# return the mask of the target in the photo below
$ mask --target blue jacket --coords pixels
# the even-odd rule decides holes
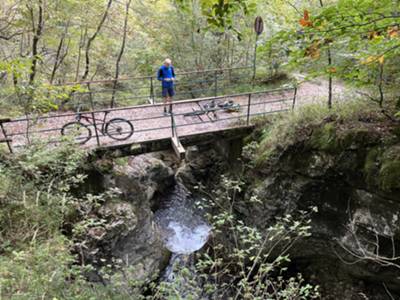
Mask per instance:
[[[175,74],[173,66],[167,67],[163,65],[162,65],[158,71],[157,75],[157,79],[160,81],[162,81],[162,87],[166,88],[170,88],[173,87],[174,83],[171,79],[171,81],[167,81],[163,80],[169,78],[175,78]]]

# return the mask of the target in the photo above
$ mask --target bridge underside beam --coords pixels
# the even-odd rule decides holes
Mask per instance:
[[[94,153],[99,156],[116,157],[121,157],[138,155],[153,152],[169,150],[174,149],[172,138],[164,138],[166,139],[153,140],[139,143],[105,147],[96,149]],[[181,152],[183,152],[184,148],[195,145],[207,144],[222,140],[231,140],[248,135],[252,132],[254,126],[242,126],[238,127],[232,128],[221,131],[216,131],[185,136],[179,138],[180,146],[177,153],[181,158],[182,156]]]
[[[180,160],[183,160],[185,157],[185,149],[182,145],[179,138],[176,136],[172,137],[171,138],[171,143],[174,150],[177,156]]]

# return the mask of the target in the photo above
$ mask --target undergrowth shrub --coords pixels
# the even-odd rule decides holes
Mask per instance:
[[[337,103],[330,109],[323,103],[318,103],[310,104],[300,107],[289,113],[280,114],[271,117],[263,128],[262,135],[259,142],[259,146],[257,158],[257,164],[266,160],[275,149],[283,149],[292,143],[301,138],[308,133],[308,128],[316,127],[320,125],[325,121],[334,120],[338,123],[350,123],[365,118],[371,118],[384,120],[388,118],[383,114],[377,104],[369,101],[365,101],[365,99],[355,98],[347,101]],[[262,123],[261,119],[259,122]]]
[[[206,215],[213,228],[213,234],[208,251],[199,259],[197,266],[207,283],[206,288],[213,299],[221,299],[229,297],[233,299],[314,299],[319,297],[318,287],[305,283],[301,274],[287,274],[287,266],[290,261],[289,251],[299,239],[307,238],[311,235],[310,231],[311,215],[317,208],[313,208],[308,212],[299,210],[298,215],[286,215],[276,220],[269,228],[263,229],[247,225],[235,212],[235,206],[244,200],[239,197],[243,190],[245,182],[222,176],[220,185],[213,192],[213,197],[201,205],[208,211]],[[262,207],[262,200],[252,197],[248,200],[253,205]]]
[[[64,229],[66,222],[71,222],[72,228],[82,226],[82,222],[90,223],[94,211],[107,199],[115,195],[114,191],[108,191],[103,195],[96,196],[88,195],[79,198],[71,191],[85,180],[84,173],[87,153],[81,150],[73,144],[67,141],[56,147],[48,147],[41,143],[35,144],[13,155],[1,153],[0,168],[0,299],[98,299],[139,299],[139,294],[130,295],[131,290],[118,289],[123,278],[116,278],[111,285],[87,282],[86,275],[93,270],[93,266],[80,264],[78,256],[73,252],[75,240],[73,233],[65,234]],[[102,274],[112,276],[112,270],[103,270]]]

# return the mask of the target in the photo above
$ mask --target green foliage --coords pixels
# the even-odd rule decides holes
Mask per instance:
[[[213,299],[222,299],[226,298],[239,299],[315,299],[319,297],[318,288],[305,283],[301,275],[291,276],[287,273],[287,264],[290,260],[288,253],[293,246],[299,239],[310,237],[310,214],[317,209],[312,207],[311,212],[300,211],[297,216],[287,215],[277,219],[275,224],[263,230],[256,227],[245,224],[235,212],[235,206],[247,204],[241,202],[239,195],[242,191],[244,182],[223,176],[220,183],[213,193],[210,201],[205,199],[199,203],[200,207],[208,211],[206,214],[212,226],[213,237],[210,242],[210,249],[198,260],[197,268],[206,283],[205,289]],[[256,208],[261,209],[262,200],[252,196],[248,201]]]
[[[46,239],[57,233],[63,221],[63,217],[72,198],[65,194],[76,184],[82,182],[84,176],[80,174],[79,169],[82,165],[85,154],[73,145],[69,144],[55,148],[50,148],[40,144],[31,147],[15,155],[9,157],[0,164],[3,182],[1,186],[0,211],[0,225],[3,229],[0,234],[1,243],[23,248],[26,242]]]
[[[264,128],[262,137],[260,143],[260,147],[258,155],[258,162],[260,163],[266,160],[275,150],[284,148],[300,139],[308,137],[311,128],[319,128],[312,134],[311,141],[311,146],[315,147],[322,150],[335,150],[339,145],[334,137],[336,136],[335,131],[331,124],[327,123],[328,119],[340,120],[343,122],[350,122],[357,120],[363,116],[371,114],[376,118],[385,118],[380,113],[380,109],[376,105],[361,98],[356,98],[335,105],[330,109],[321,104],[312,104],[301,107],[289,114],[279,115],[272,117],[272,121]]]
[[[77,184],[82,182],[85,177],[81,173],[86,155],[83,151],[76,148],[73,144],[66,143],[53,148],[46,147],[42,144],[34,145],[16,154],[3,157],[0,163],[0,263],[0,297],[7,299],[65,299],[96,299],[101,298],[106,299],[105,288],[100,286],[96,288],[86,282],[83,275],[89,270],[90,266],[83,267],[75,265],[76,257],[71,254],[72,243],[60,232],[69,214],[76,211],[81,202],[68,192]]]
[[[254,12],[257,6],[257,1],[242,0],[236,1],[212,0],[200,0],[200,4],[203,15],[207,18],[207,22],[210,28],[223,32],[225,30],[234,30],[240,39],[241,34],[239,30],[235,28],[234,21],[234,15],[243,10],[244,16]],[[184,8],[188,9],[188,1],[184,0],[179,0],[181,1],[176,1]]]
[[[74,258],[69,254],[68,243],[62,236],[54,236],[53,238],[41,243],[33,243],[25,249],[13,252],[6,256],[0,256],[0,296],[9,299],[47,299],[55,297],[72,297],[75,299],[85,299],[85,294],[82,288],[85,284],[78,268],[69,266],[73,263]],[[67,281],[74,279],[72,284]]]
[[[280,30],[267,44],[267,48],[279,46],[287,51],[288,57],[288,64],[292,69],[301,70],[308,73],[311,78],[322,75],[341,78],[358,87],[365,86],[375,87],[375,91],[371,93],[370,98],[382,105],[385,96],[394,86],[398,85],[400,42],[400,33],[398,25],[400,18],[400,7],[398,2],[390,0],[377,1],[369,0],[339,0],[337,1],[320,1],[321,5],[298,6],[296,9],[305,15],[291,20],[292,24],[298,24],[293,28]]]
[[[336,132],[335,124],[331,123],[327,123],[320,128],[317,128],[317,129],[313,131],[310,142],[311,146],[317,149],[329,151],[330,150],[335,151],[337,147],[337,143]]]

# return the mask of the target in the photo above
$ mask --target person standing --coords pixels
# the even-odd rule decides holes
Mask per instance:
[[[175,75],[174,69],[172,65],[172,61],[171,60],[167,58],[164,62],[163,64],[158,71],[157,78],[158,80],[162,82],[162,94],[164,106],[164,114],[170,114],[172,113],[172,104],[171,106],[173,96],[175,95],[174,87]],[[168,113],[167,112],[167,107],[169,104],[169,108]]]

